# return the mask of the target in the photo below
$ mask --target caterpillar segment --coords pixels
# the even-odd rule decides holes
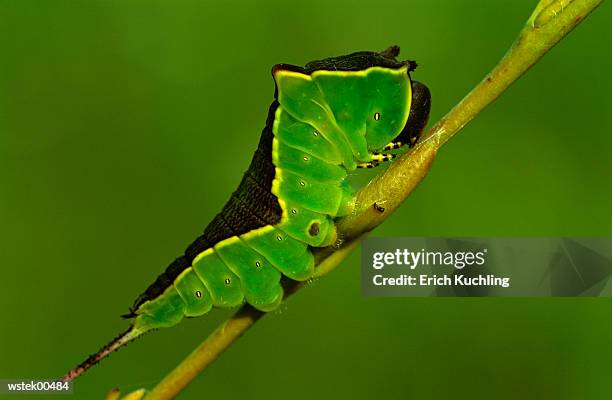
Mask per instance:
[[[380,53],[362,52],[312,62],[303,67],[280,64],[271,69],[277,90],[257,149],[237,189],[201,235],[137,298],[126,317],[133,319],[130,329],[64,376],[64,380],[72,380],[112,351],[148,331],[176,325],[184,318],[204,315],[214,307],[235,307],[246,302],[265,312],[275,309],[283,299],[282,276],[301,282],[312,277],[314,270],[313,248],[333,245],[338,241],[334,219],[352,213],[355,200],[354,191],[347,179],[349,173],[360,167],[373,167],[395,157],[381,152],[413,144],[426,124],[429,111],[429,92],[424,85],[411,81],[410,73],[417,65],[411,61],[397,61],[399,48],[395,46]]]

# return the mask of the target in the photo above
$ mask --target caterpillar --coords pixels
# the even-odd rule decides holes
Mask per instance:
[[[334,244],[337,239],[335,219],[351,213],[355,205],[354,191],[348,181],[348,174],[358,168],[372,168],[392,159],[395,153],[385,153],[415,144],[428,121],[431,97],[428,87],[410,78],[417,65],[414,61],[398,61],[399,46],[392,46],[381,52],[364,51],[310,62],[303,67],[280,63],[272,68],[275,91],[258,147],[239,185],[223,208],[194,242],[137,298],[124,317],[133,321],[127,330],[64,376],[63,381],[72,380],[118,348],[151,330],[174,326],[184,318],[204,315],[214,307],[236,307],[246,302],[264,312],[274,310],[283,299],[282,277],[298,281],[308,280],[314,273],[313,249]]]

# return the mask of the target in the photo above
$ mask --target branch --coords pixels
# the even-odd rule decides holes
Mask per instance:
[[[541,0],[515,42],[493,70],[458,104],[430,129],[423,139],[409,152],[401,157],[371,182],[357,193],[356,212],[337,221],[338,232],[343,244],[338,248],[316,249],[317,266],[314,277],[320,277],[332,271],[357,247],[361,238],[388,218],[412,192],[426,176],[439,149],[443,145],[519,78],[547,52],[599,5],[604,0]],[[220,326],[172,371],[146,396],[144,400],[163,400],[175,398],[187,385],[248,329],[265,314],[246,304],[232,317]],[[303,283],[288,281],[284,283],[286,298],[302,287]],[[130,399],[143,398],[140,392]]]

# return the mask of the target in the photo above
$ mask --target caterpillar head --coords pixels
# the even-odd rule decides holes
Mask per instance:
[[[272,70],[276,85],[276,97],[282,106],[294,117],[313,126],[343,151],[345,164],[348,168],[356,162],[370,162],[373,153],[383,150],[388,143],[396,143],[411,146],[416,142],[427,121],[430,105],[430,95],[426,86],[411,80],[410,74],[416,67],[415,61],[398,61],[399,47],[393,46],[382,52],[362,52],[310,62],[304,68],[283,64],[276,65]]]

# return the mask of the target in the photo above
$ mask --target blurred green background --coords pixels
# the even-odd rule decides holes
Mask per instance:
[[[198,235],[236,187],[258,141],[273,94],[270,66],[282,62],[296,64],[359,50],[382,50],[392,43],[402,46],[401,56],[419,61],[413,77],[429,85],[433,95],[432,120],[437,120],[483,77],[504,53],[535,5],[535,1],[380,0],[370,1],[72,1],[0,1],[0,311],[0,378],[57,377],[127,326],[119,317],[155,277]],[[357,252],[339,270],[309,286],[261,321],[186,390],[181,399],[308,399],[312,398],[401,399],[589,399],[612,398],[612,301],[608,299],[550,299],[362,298]],[[428,178],[400,210],[373,234],[379,236],[612,236],[612,210],[610,9],[605,4],[442,150]],[[230,313],[219,311],[149,335],[117,353],[76,381],[74,399],[98,399],[116,385],[125,391],[153,385]]]

